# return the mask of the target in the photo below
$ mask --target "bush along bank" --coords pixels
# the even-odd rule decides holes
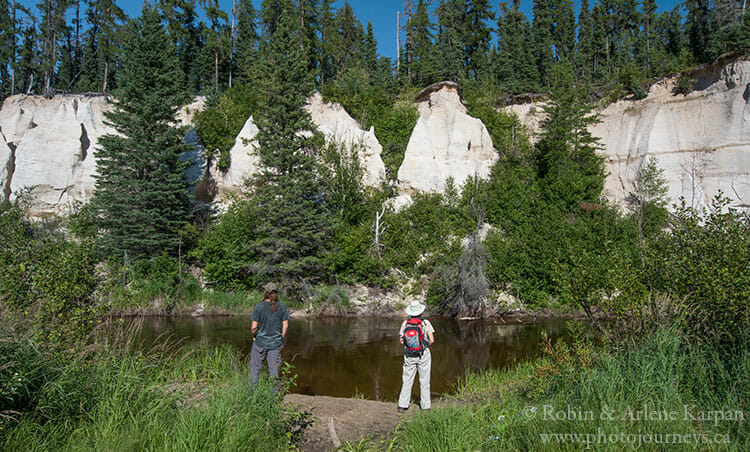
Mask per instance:
[[[293,449],[293,430],[302,417],[282,407],[281,401],[290,380],[286,378],[280,388],[263,379],[254,392],[248,385],[246,364],[240,361],[235,351],[226,346],[198,349],[182,349],[156,348],[147,353],[130,353],[128,349],[135,332],[120,332],[73,354],[60,355],[59,351],[32,341],[6,335],[0,339],[3,366],[0,370],[3,383],[0,410],[0,449],[10,451],[166,450],[183,451],[265,450],[272,451]]]
[[[697,346],[679,329],[667,327],[658,329],[636,344],[624,342],[599,348],[580,335],[571,343],[547,343],[544,348],[545,356],[538,361],[506,370],[492,370],[468,376],[457,388],[456,403],[447,404],[405,420],[390,441],[363,440],[359,443],[345,445],[347,451],[371,451],[388,450],[421,451],[485,450],[489,451],[528,450],[542,451],[583,450],[617,451],[628,450],[686,450],[744,451],[750,447],[750,431],[747,427],[748,401],[750,397],[750,344],[746,335],[729,357],[710,346]]]

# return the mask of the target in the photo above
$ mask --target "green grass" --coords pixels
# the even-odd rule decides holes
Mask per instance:
[[[745,417],[750,396],[750,348],[747,344],[739,348],[731,359],[722,359],[711,349],[690,349],[675,330],[662,330],[646,339],[640,346],[611,351],[599,350],[591,366],[560,367],[560,361],[553,356],[533,364],[525,364],[508,371],[489,371],[479,375],[470,375],[458,388],[456,398],[468,400],[468,404],[434,409],[429,413],[420,414],[401,425],[393,444],[362,446],[351,450],[383,450],[388,447],[402,451],[448,451],[463,450],[512,451],[520,450],[549,451],[591,450],[617,451],[626,450],[676,450],[741,451],[750,450],[750,431],[747,420],[698,421],[691,418],[708,411],[735,412],[742,409]],[[667,434],[704,435],[714,443],[710,444],[699,437],[697,445]],[[581,434],[578,438],[567,436],[554,437],[549,434]],[[683,442],[657,445],[654,440]],[[644,419],[644,408],[651,413],[652,419]],[[559,373],[547,371],[551,367],[558,366]],[[540,386],[539,375],[547,378]],[[692,415],[685,416],[686,405]]]
[[[114,351],[110,344],[102,344],[98,351],[68,361],[40,352],[34,358],[51,369],[45,373],[48,380],[27,389],[33,395],[14,420],[0,420],[0,449],[7,451],[130,451],[153,450],[187,451],[290,450],[293,446],[286,425],[294,420],[295,413],[285,413],[280,403],[282,394],[274,391],[270,382],[264,379],[254,391],[248,386],[248,370],[229,346],[201,349],[177,350],[160,347],[146,354],[131,354]]]

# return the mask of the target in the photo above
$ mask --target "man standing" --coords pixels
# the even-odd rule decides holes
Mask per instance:
[[[413,301],[406,309],[408,319],[403,322],[400,329],[400,341],[404,346],[404,356],[402,380],[402,387],[399,398],[397,411],[401,413],[408,409],[410,402],[413,382],[416,374],[419,373],[420,389],[420,404],[422,411],[431,409],[430,388],[431,357],[429,346],[434,343],[434,328],[428,320],[421,318],[426,306],[417,301]]]
[[[258,383],[260,371],[264,360],[267,359],[270,377],[277,378],[281,359],[281,349],[283,345],[283,340],[287,333],[289,316],[287,309],[284,304],[280,303],[276,284],[269,283],[264,286],[264,293],[262,301],[254,307],[251,319],[251,324],[253,343],[250,356],[250,386],[255,387]]]

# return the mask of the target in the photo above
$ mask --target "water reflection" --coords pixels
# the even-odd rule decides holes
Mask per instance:
[[[398,341],[398,331],[402,318],[363,318],[359,319],[291,319],[287,345],[282,353],[284,359],[294,365],[297,375],[297,386],[291,390],[298,393],[349,397],[359,394],[375,400],[395,400],[400,388],[402,348]],[[565,334],[565,321],[552,320],[531,324],[505,324],[502,320],[461,321],[433,317],[432,322],[436,330],[436,342],[432,348],[433,357],[431,386],[434,393],[450,392],[466,371],[502,367],[537,356],[543,330],[552,338]],[[147,318],[138,339],[145,350],[160,341],[169,340],[209,346],[220,343],[229,343],[240,351],[243,357],[247,358],[251,345],[249,317],[225,318]]]

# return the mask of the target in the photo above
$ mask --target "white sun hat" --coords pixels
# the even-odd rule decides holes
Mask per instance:
[[[425,309],[425,305],[416,300],[415,299],[406,309],[406,313],[410,316],[418,316],[423,313]]]

